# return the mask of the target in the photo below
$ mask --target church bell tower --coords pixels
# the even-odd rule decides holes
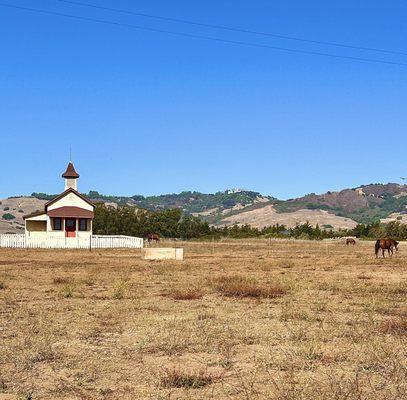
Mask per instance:
[[[72,162],[69,162],[65,172],[62,174],[62,178],[66,179],[65,180],[65,190],[71,188],[75,190],[77,190],[77,181],[79,177],[79,175],[76,171]]]

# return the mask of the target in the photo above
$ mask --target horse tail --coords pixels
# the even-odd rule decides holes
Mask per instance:
[[[377,240],[375,244],[375,255],[377,256],[379,251],[380,245],[380,240]]]

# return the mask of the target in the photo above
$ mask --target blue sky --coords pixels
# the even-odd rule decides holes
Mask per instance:
[[[238,186],[283,198],[356,186],[365,183],[395,181],[407,173],[407,67],[358,62],[221,43],[80,21],[0,7],[0,118],[1,154],[0,197],[30,193],[36,191],[55,193],[64,189],[60,176],[69,160],[69,147],[72,146],[73,159],[80,175],[80,191],[96,190],[108,194],[157,194],[187,190],[212,192]],[[228,1],[100,0],[82,0],[89,3],[146,13],[319,40],[407,52],[407,3],[403,0],[389,2],[345,0],[340,2],[287,0]],[[159,21],[65,4],[54,0],[1,0],[0,3],[31,7],[155,28],[289,48],[387,60],[407,63],[407,57],[323,46]]]

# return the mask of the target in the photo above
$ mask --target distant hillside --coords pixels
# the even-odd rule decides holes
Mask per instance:
[[[168,194],[156,196],[124,196],[104,195],[92,190],[85,195],[95,202],[104,202],[114,206],[121,206],[126,205],[144,208],[150,210],[159,210],[171,208],[181,208],[184,213],[198,216],[215,225],[248,224],[258,227],[279,224],[290,226],[308,221],[312,224],[327,228],[349,228],[355,226],[357,222],[366,223],[381,220],[388,222],[394,220],[407,222],[407,185],[391,183],[366,185],[356,188],[322,194],[316,194],[312,193],[299,198],[283,201],[270,196],[266,196],[254,191],[237,189],[211,194],[187,191],[176,194]],[[43,193],[33,193],[31,197],[18,197],[1,200],[0,209],[0,231],[21,231],[23,227],[22,215],[42,207],[45,202],[55,196]]]
[[[276,210],[274,205],[270,204],[260,208],[243,210],[240,213],[227,215],[220,221],[220,225],[232,225],[236,224],[241,225],[249,225],[261,229],[269,226],[280,225],[284,225],[289,228],[293,228],[298,224],[302,224],[308,222],[313,226],[319,225],[320,228],[327,229],[353,229],[357,224],[355,221],[349,218],[338,216],[325,210],[315,209],[301,209],[296,211],[279,213]]]
[[[24,223],[23,216],[25,215],[44,208],[45,200],[40,200],[34,197],[27,197],[23,196],[21,197],[13,197],[6,199],[0,200],[0,233],[24,233]]]
[[[328,211],[338,216],[350,218],[358,222],[367,223],[388,217],[391,213],[406,213],[407,201],[407,186],[390,183],[388,184],[371,184],[352,189],[346,189],[339,192],[328,192],[322,195],[310,194],[300,198],[288,200],[280,203],[276,205],[276,212],[292,212],[304,209],[314,210],[319,209]]]
[[[251,206],[261,205],[272,202],[277,202],[277,199],[269,196],[262,196],[260,193],[241,189],[235,189],[213,194],[206,194],[198,192],[185,191],[178,194],[169,194],[154,196],[146,196],[136,195],[128,197],[122,196],[103,195],[95,191],[91,191],[85,195],[95,202],[106,202],[121,206],[126,205],[135,206],[153,211],[171,208],[178,208],[182,209],[184,213],[200,216],[211,222],[215,222],[221,219],[225,215],[245,208]],[[43,200],[48,200],[56,196],[42,193],[33,193],[32,196]]]

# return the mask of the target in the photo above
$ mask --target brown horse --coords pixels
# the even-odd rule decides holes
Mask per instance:
[[[149,244],[150,244],[155,241],[157,243],[161,242],[160,241],[160,239],[159,235],[158,235],[154,233],[149,233],[147,236],[147,240]]]
[[[352,238],[348,238],[346,239],[346,243],[347,247],[349,245],[354,245],[352,246],[356,245],[356,241]]]
[[[383,258],[385,258],[385,250],[387,250],[390,257],[393,255],[393,250],[394,248],[397,252],[399,243],[396,241],[392,239],[379,239],[381,240],[377,240],[375,246],[375,250],[376,258],[378,258],[378,255],[380,248],[382,251]]]

